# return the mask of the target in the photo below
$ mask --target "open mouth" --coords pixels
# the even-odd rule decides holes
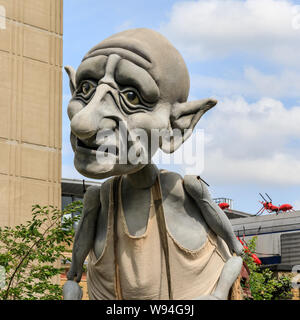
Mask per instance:
[[[92,150],[96,150],[100,147],[97,145],[91,145],[93,146],[88,145],[78,138],[77,139],[77,146],[80,147]]]
[[[119,150],[117,146],[109,145],[98,145],[92,144],[94,145],[89,145],[84,142],[78,138],[77,139],[77,148],[88,150],[90,150],[94,153],[98,151],[98,152],[102,152],[106,154],[112,154],[116,156],[118,156],[119,152]]]

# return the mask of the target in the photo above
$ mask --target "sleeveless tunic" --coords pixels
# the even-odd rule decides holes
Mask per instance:
[[[151,188],[151,198],[148,221],[145,233],[140,236],[134,236],[129,233],[124,214],[121,197],[121,182],[119,183],[118,202],[117,229],[118,236],[117,257],[121,290],[123,299],[130,300],[165,300],[169,299],[165,256],[162,248],[154,203],[154,187]],[[199,249],[195,250],[186,249],[175,240],[167,229],[167,240],[169,248],[169,259],[173,296],[174,300],[188,300],[203,295],[210,295],[214,291],[226,260],[224,250],[219,250],[217,235],[211,231],[208,232],[207,239],[203,246]],[[87,280],[89,300],[117,300],[117,289],[115,283],[114,223],[113,202],[113,179],[111,179],[106,240],[102,254],[97,260],[93,248],[89,255]]]

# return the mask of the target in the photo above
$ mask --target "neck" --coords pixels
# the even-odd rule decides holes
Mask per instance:
[[[127,175],[127,178],[131,185],[136,188],[140,189],[144,189],[149,188],[154,184],[159,173],[159,171],[155,164],[148,164],[145,166],[140,170],[134,173],[130,174]]]

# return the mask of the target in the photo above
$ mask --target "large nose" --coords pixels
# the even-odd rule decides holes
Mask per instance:
[[[78,113],[74,115],[71,121],[71,129],[72,133],[76,135],[79,139],[83,140],[88,139],[92,137],[97,134],[100,129],[108,129],[112,130],[116,128],[117,124],[112,116],[114,111],[109,109],[116,109],[112,104],[106,101],[105,97],[112,89],[108,84],[102,84],[97,87],[94,97],[83,109],[81,109]]]

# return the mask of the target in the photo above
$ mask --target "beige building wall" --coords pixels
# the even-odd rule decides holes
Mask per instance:
[[[31,217],[31,205],[36,204],[45,205],[49,204],[61,207],[61,132],[62,122],[61,118],[62,94],[62,28],[63,0],[0,0],[0,16],[5,8],[5,30],[0,20],[0,226],[12,226],[24,222]]]

